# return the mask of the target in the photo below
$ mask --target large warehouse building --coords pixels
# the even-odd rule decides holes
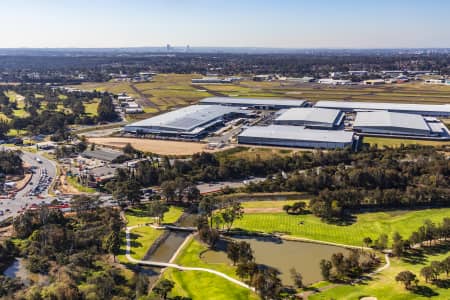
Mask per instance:
[[[222,123],[224,121],[241,115],[245,112],[237,108],[217,105],[193,105],[172,111],[147,119],[124,126],[124,132],[143,134],[153,134],[165,136],[172,136],[184,138],[196,138],[201,136],[208,131],[208,129]]]
[[[309,129],[301,126],[279,125],[270,125],[268,126],[254,126],[246,129],[237,136],[238,143],[245,144],[291,147],[312,148],[333,149],[337,148],[354,147],[356,143],[353,132],[351,132],[340,130],[331,130]]]
[[[375,111],[382,110],[386,111],[402,113],[417,114],[426,116],[443,117],[450,117],[450,104],[433,105],[429,104],[404,104],[400,103],[360,102],[338,101],[319,101],[313,106],[319,108],[338,109],[342,110],[346,112],[365,111]]]
[[[365,134],[383,135],[406,136],[438,137],[448,137],[448,131],[444,125],[438,120],[434,118],[425,118],[422,116],[415,114],[397,113],[385,111],[374,111],[372,112],[359,112],[356,114],[356,118],[353,124],[353,130]]]
[[[199,102],[200,104],[215,105],[233,106],[264,110],[267,109],[284,109],[298,107],[303,107],[308,103],[304,100],[299,100],[279,98],[243,98],[221,97],[211,97],[203,99]]]
[[[345,116],[344,113],[339,110],[332,109],[314,108],[293,108],[283,111],[276,119],[275,117],[274,123],[280,125],[287,125],[304,126],[308,128],[327,129],[336,129],[341,125],[343,120]]]

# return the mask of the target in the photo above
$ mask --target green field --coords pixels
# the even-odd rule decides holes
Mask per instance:
[[[445,288],[439,288],[433,285],[426,283],[423,277],[420,277],[420,269],[426,265],[429,265],[431,261],[438,261],[442,260],[450,254],[447,246],[447,253],[430,254],[426,255],[424,261],[418,264],[412,264],[400,259],[391,259],[391,266],[379,274],[375,275],[373,280],[367,281],[362,284],[352,285],[354,286],[346,285],[339,286],[309,297],[308,299],[317,300],[342,299],[345,300],[357,300],[364,296],[373,296],[379,299],[394,300],[408,300],[431,299],[450,299],[450,290]],[[409,270],[416,274],[419,280],[419,286],[423,286],[422,290],[433,296],[421,295],[406,290],[401,283],[395,282],[395,277],[400,271]],[[440,277],[445,280],[445,274]]]
[[[380,148],[385,146],[390,147],[399,147],[403,144],[404,145],[422,145],[435,146],[450,145],[450,141],[430,141],[424,140],[404,139],[394,138],[374,137],[364,137],[363,142],[372,145],[378,145]]]
[[[408,238],[411,233],[419,228],[425,219],[429,219],[435,222],[441,222],[444,217],[450,216],[450,208],[445,208],[441,209],[429,209],[417,211],[401,211],[366,213],[356,215],[356,222],[350,225],[335,225],[324,223],[317,217],[310,214],[306,215],[289,215],[283,212],[277,213],[249,213],[245,214],[242,220],[237,220],[234,225],[234,228],[240,228],[251,231],[257,231],[270,233],[275,232],[280,232],[297,237],[350,245],[361,246],[363,238],[368,236],[375,240],[382,232],[391,235],[397,230],[404,238]],[[304,224],[299,224],[301,220]]]
[[[191,79],[200,77],[199,75],[191,74],[158,74],[151,82],[139,83],[119,82],[91,83],[86,83],[76,87],[85,90],[93,90],[106,91],[117,94],[124,92],[137,99],[144,98],[148,101],[152,102],[156,107],[148,105],[144,106],[145,116],[156,113],[159,111],[164,111],[174,107],[183,106],[196,102],[201,99],[212,95],[207,92],[199,90],[191,85]],[[139,118],[143,115],[136,115],[135,118]]]
[[[212,299],[217,300],[236,300],[259,299],[254,293],[227,280],[216,275],[204,272],[196,271],[180,271],[173,269],[167,269],[164,273],[163,277],[175,281],[175,287],[171,294],[171,297],[178,296],[190,297],[194,300]],[[175,263],[185,266],[210,268],[226,274],[232,277],[237,278],[235,274],[235,267],[225,264],[218,263],[216,264],[208,264],[200,258],[201,253],[207,249],[206,247],[193,238],[185,247],[177,258]]]
[[[97,114],[97,109],[99,104],[99,100],[97,99],[89,103],[83,103],[85,111],[85,113],[91,116],[96,116]]]
[[[79,183],[75,177],[69,176],[67,178],[66,176],[67,183],[74,187],[76,189],[80,192],[85,193],[91,193],[91,194],[96,192],[95,188],[88,187],[83,185]]]

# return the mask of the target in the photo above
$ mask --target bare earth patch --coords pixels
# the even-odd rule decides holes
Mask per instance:
[[[161,155],[191,155],[200,152],[213,152],[207,149],[207,144],[204,143],[194,142],[170,141],[166,140],[144,139],[134,138],[108,137],[104,138],[89,138],[88,141],[95,144],[115,148],[123,148],[126,144],[130,143],[135,149],[146,152],[150,152]]]

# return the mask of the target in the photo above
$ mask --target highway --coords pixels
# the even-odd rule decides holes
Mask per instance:
[[[34,204],[40,204],[43,202],[49,203],[55,198],[48,196],[48,189],[52,182],[56,176],[56,164],[52,161],[39,154],[27,152],[23,152],[22,158],[23,162],[33,167],[34,169],[30,182],[12,198],[0,199],[0,210],[4,212],[4,215],[0,216],[0,222],[9,217],[18,215],[18,212],[22,210],[27,206]],[[28,194],[36,187],[41,187],[42,191],[37,195],[31,196]],[[42,181],[44,174],[52,180]],[[41,162],[41,164],[37,159],[38,157]],[[5,211],[9,209],[9,212]]]

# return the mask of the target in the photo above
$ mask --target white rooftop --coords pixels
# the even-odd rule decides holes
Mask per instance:
[[[403,128],[407,128],[417,130],[431,131],[427,123],[422,116],[414,114],[397,113],[393,112],[383,111],[374,111],[372,112],[358,112],[356,115],[355,121],[353,125],[355,127],[380,127]]]
[[[352,132],[340,130],[327,130],[309,129],[302,126],[278,125],[272,125],[268,126],[254,126],[246,129],[239,135],[244,137],[267,138],[274,139],[297,140],[317,142],[351,143],[353,139],[354,133]]]
[[[341,112],[340,110],[331,109],[317,108],[313,107],[313,108],[307,107],[309,108],[292,108],[285,111],[279,116],[274,120],[279,121],[301,121],[313,123],[325,123],[334,124]]]
[[[175,110],[147,119],[126,125],[132,127],[159,127],[170,128],[176,130],[192,131],[195,128],[210,122],[213,120],[233,112],[239,112],[240,110],[236,108],[217,105],[193,105]]]
[[[355,110],[379,110],[402,111],[412,111],[435,112],[446,112],[450,113],[450,104],[412,104],[404,103],[370,102],[361,102],[339,101],[319,101],[313,106],[321,108],[350,109]]]

